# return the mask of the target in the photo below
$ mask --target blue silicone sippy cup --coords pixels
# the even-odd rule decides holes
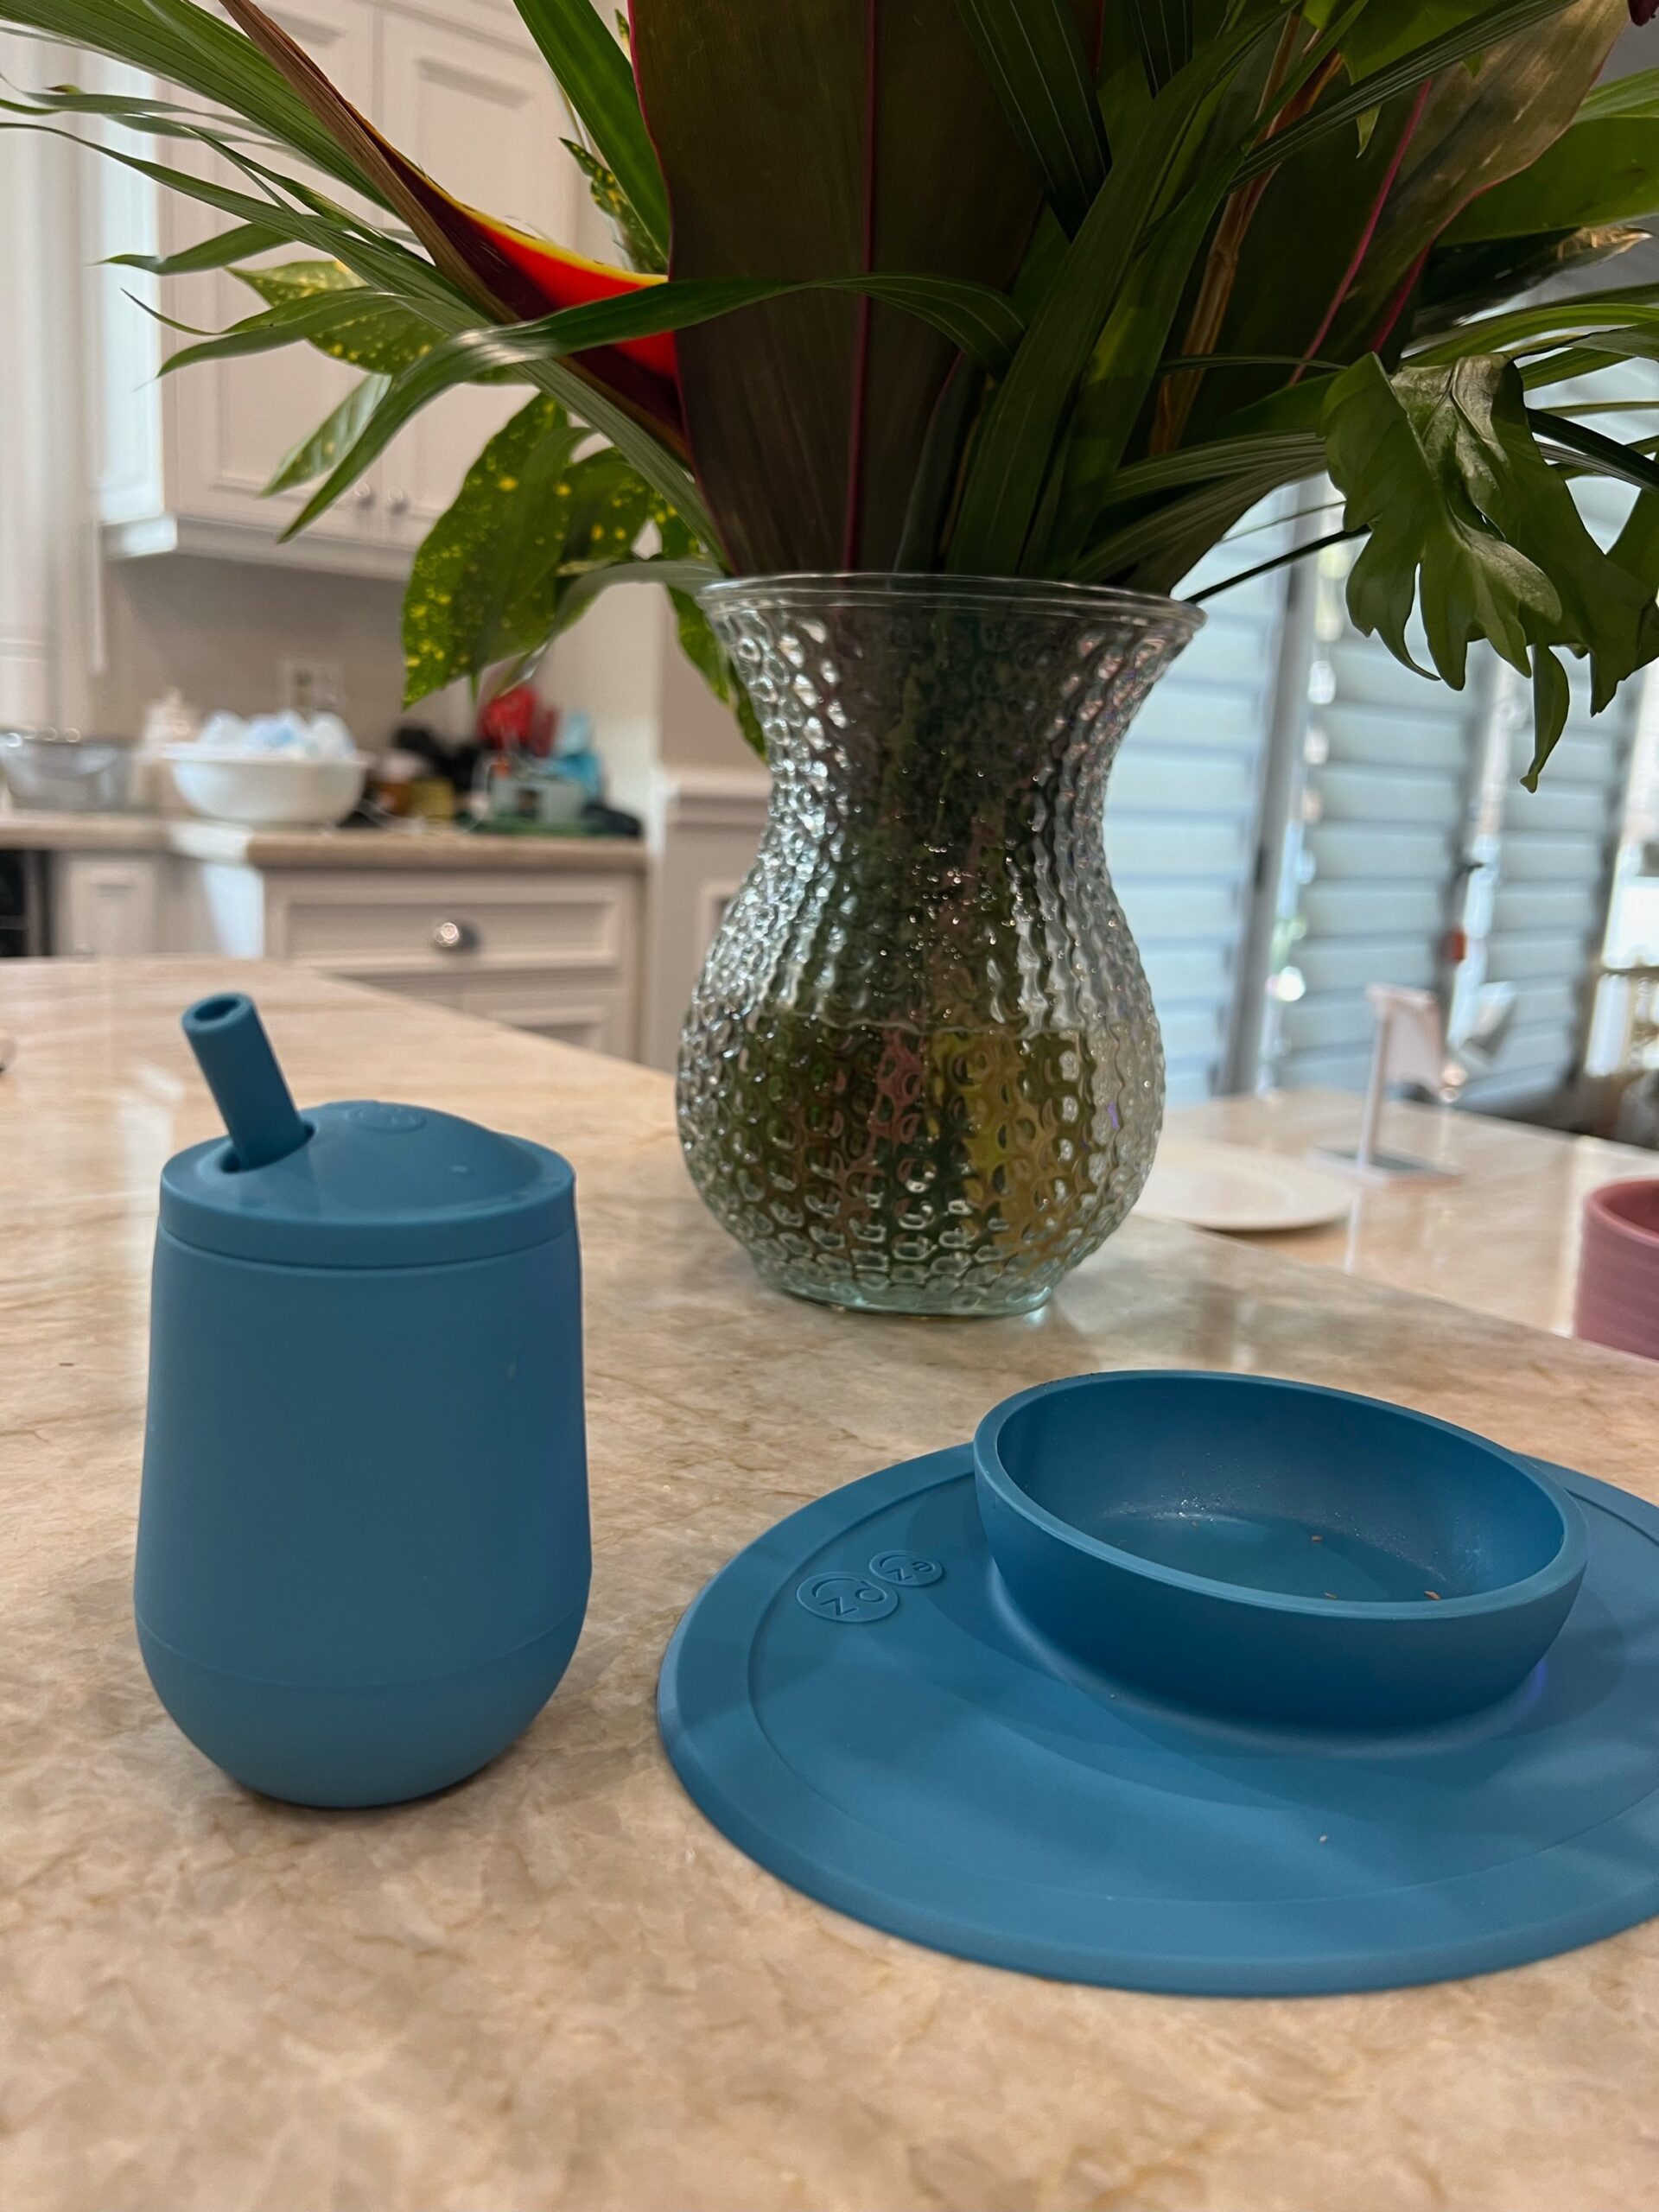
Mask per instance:
[[[149,1402],[135,1585],[138,1641],[160,1700],[191,1741],[238,1781],[276,1797],[317,1806],[361,1806],[408,1800],[461,1780],[505,1749],[532,1720],[565,1673],[582,1624],[590,1575],[577,1238],[571,1168],[554,1152],[435,1110],[359,1100],[296,1112],[251,1001],[227,993],[192,1007],[182,1022],[230,1134],[180,1153],[164,1167],[154,1268]]]

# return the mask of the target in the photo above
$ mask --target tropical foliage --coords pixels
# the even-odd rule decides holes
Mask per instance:
[[[1595,89],[1618,29],[1654,10],[1628,0],[636,0],[615,37],[587,0],[517,0],[575,118],[570,150],[613,227],[621,261],[600,265],[467,208],[390,144],[252,0],[224,0],[235,29],[190,0],[0,0],[0,20],[114,57],[158,85],[144,98],[59,87],[8,103],[18,128],[124,127],[111,156],[219,211],[230,228],[153,270],[236,267],[261,302],[244,321],[175,352],[168,366],[302,341],[362,369],[353,395],[281,465],[277,486],[312,485],[298,528],[337,499],[415,412],[460,382],[491,379],[529,388],[417,556],[405,609],[410,696],[534,653],[608,582],[653,578],[672,589],[687,651],[728,696],[732,687],[691,594],[708,574],[861,568],[1039,576],[1166,591],[1264,494],[1328,470],[1346,502],[1338,534],[1366,537],[1349,583],[1354,620],[1408,659],[1414,608],[1439,676],[1461,684],[1470,645],[1484,639],[1534,683],[1537,774],[1566,718],[1565,652],[1589,662],[1597,707],[1659,652],[1659,464],[1551,392],[1659,353],[1659,285],[1538,290],[1632,244],[1659,196],[1659,68]],[[1569,485],[1589,471],[1637,487],[1630,524],[1605,550],[1580,521]],[[225,159],[212,181],[139,151],[144,136],[207,141]]]

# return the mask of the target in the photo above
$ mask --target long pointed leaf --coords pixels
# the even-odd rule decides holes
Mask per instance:
[[[1150,589],[1170,590],[1203,551],[1222,537],[1233,523],[1260,499],[1307,474],[1286,463],[1262,468],[1259,473],[1217,480],[1111,531],[1069,568],[1069,580],[1083,584],[1131,579]],[[1160,558],[1174,571],[1144,580],[1137,572],[1143,564]],[[1198,548],[1192,554],[1183,549],[1169,560],[1169,547]]]
[[[5,0],[4,19],[110,57],[185,88],[257,124],[309,162],[374,200],[385,200],[379,188],[250,41],[193,0]]]
[[[989,373],[1001,373],[1025,334],[1025,323],[1008,296],[966,280],[877,273],[802,280],[763,278],[675,279],[634,294],[580,306],[513,327],[512,335],[550,357],[581,352],[647,333],[683,330],[761,302],[815,289],[868,296],[927,322]]]
[[[759,301],[819,286],[754,280],[683,280],[663,284],[645,294],[565,311],[534,323],[462,333],[447,339],[399,375],[376,413],[287,534],[300,531],[343,493],[415,413],[445,390],[490,372],[536,370],[578,353],[653,315],[683,328]],[[984,289],[940,279],[877,276],[825,280],[828,289],[870,290],[982,346],[988,345]],[[339,304],[334,301],[295,302],[190,352],[195,359],[211,358],[214,350],[258,350],[262,345],[284,342],[283,332],[309,335],[307,312]],[[683,497],[670,501],[696,529]],[[1007,359],[1007,332],[993,359]],[[1014,315],[1002,295],[987,296]],[[325,311],[317,327],[328,327]]]
[[[356,437],[388,390],[391,378],[373,373],[364,378],[318,427],[289,452],[264,487],[263,496],[271,496],[316,480],[333,467]]]
[[[589,0],[516,0],[518,12],[543,54],[560,86],[626,200],[642,232],[660,254],[666,255],[669,239],[668,207],[660,168],[645,128],[631,67]]]
[[[1001,99],[1004,112],[1042,182],[1046,198],[1069,237],[1075,234],[1108,171],[1109,155],[1104,125],[1074,14],[1066,0],[957,0],[962,16]]]
[[[1192,0],[1127,0],[1149,85],[1155,94],[1192,59],[1194,27]]]
[[[1180,449],[1135,462],[1116,473],[1112,486],[1114,501],[1127,501],[1191,484],[1282,467],[1288,472],[1284,480],[1318,471],[1323,459],[1323,442],[1313,432],[1284,431],[1239,435]]]
[[[437,187],[346,100],[303,49],[251,0],[223,0],[227,10],[361,167],[374,177],[385,198],[404,216],[441,271],[488,313],[503,319],[523,321],[544,310],[549,300],[528,265],[537,243],[491,224]],[[622,354],[609,354],[584,365],[589,376],[611,386],[626,405],[676,431],[679,419],[677,396],[658,371]],[[607,286],[629,289],[641,281],[626,271],[608,271]]]
[[[1309,116],[1275,136],[1243,157],[1235,174],[1236,183],[1267,173],[1362,118],[1397,93],[1412,90],[1423,82],[1575,4],[1575,0],[1510,0],[1477,18],[1416,48],[1398,60],[1365,78],[1350,92],[1324,100]]]
[[[1647,491],[1659,491],[1659,464],[1636,448],[1627,447],[1566,416],[1550,410],[1530,410],[1528,416],[1535,435],[1547,437],[1588,464],[1592,473],[1621,480]]]
[[[464,327],[475,311],[429,264],[387,237],[368,234],[351,221],[252,195],[129,152],[103,142],[93,142],[91,150],[187,198],[270,232],[279,242],[306,245],[345,264],[367,284],[391,289],[441,315],[457,317],[454,327]],[[59,124],[22,122],[1,126],[35,130],[85,149],[88,143]]]
[[[107,265],[135,268],[158,276],[181,276],[221,269],[283,244],[283,238],[265,226],[245,223],[218,233],[197,244],[169,255],[120,254],[110,257]]]
[[[951,537],[950,564],[957,573],[1013,574],[1020,572],[1056,444],[1091,353],[1153,219],[1179,170],[1195,120],[1233,66],[1260,33],[1254,28],[1219,39],[1154,101],[1130,150],[1118,160],[1091,207],[985,416],[969,456],[962,508]]]
[[[1039,186],[953,0],[698,0],[693,30],[683,0],[633,0],[632,48],[647,124],[660,156],[673,216],[673,278],[818,278],[901,273],[1005,287],[1014,276],[1042,201]],[[906,315],[828,289],[779,297],[680,334],[677,346],[689,436],[735,569],[892,566],[934,405],[958,355],[951,340]],[[1102,0],[1072,0],[1090,46]]]
[[[444,334],[431,325],[423,325],[399,301],[357,288],[291,300],[236,324],[224,332],[174,353],[162,365],[164,375],[212,361],[274,350],[306,340],[333,356],[369,371],[397,372],[429,350]]]
[[[1573,124],[1527,168],[1477,197],[1444,236],[1450,245],[1516,237],[1548,231],[1568,231],[1653,213],[1659,206],[1659,117],[1639,117]]]

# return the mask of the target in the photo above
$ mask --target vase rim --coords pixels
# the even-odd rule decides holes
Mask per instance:
[[[798,571],[724,577],[700,588],[696,597],[706,607],[753,599],[817,606],[830,599],[838,603],[891,604],[895,601],[963,606],[1011,601],[1022,607],[1087,615],[1091,613],[1180,626],[1190,639],[1207,620],[1204,609],[1189,601],[1109,586],[1071,583],[1052,579],[954,575],[935,571]]]

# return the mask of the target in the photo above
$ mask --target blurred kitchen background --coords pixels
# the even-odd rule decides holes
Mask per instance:
[[[765,817],[765,774],[676,649],[666,603],[641,588],[605,596],[485,733],[461,693],[402,714],[399,594],[413,550],[516,395],[470,391],[422,415],[348,499],[290,545],[277,543],[294,502],[258,496],[276,461],[342,396],[352,373],[300,346],[156,378],[163,358],[188,340],[147,310],[217,329],[255,304],[222,272],[167,282],[97,265],[111,252],[175,251],[211,227],[205,212],[48,135],[0,133],[0,732],[10,797],[0,816],[0,954],[268,953],[512,1022],[575,1043],[667,1066],[701,952],[752,855]],[[1339,545],[1211,600],[1208,626],[1144,710],[1113,775],[1108,831],[1115,875],[1149,970],[1166,1041],[1172,1104],[1263,1088],[1362,1090],[1372,1059],[1375,983],[1435,995],[1453,1084],[1471,1109],[1659,1144],[1659,688],[1637,683],[1592,722],[1585,687],[1538,795],[1521,789],[1530,715],[1519,680],[1486,655],[1460,695],[1415,677],[1346,622],[1342,583],[1352,548]],[[272,11],[394,138],[463,197],[603,257],[609,245],[561,140],[569,127],[546,72],[505,0],[287,0]],[[283,748],[285,715],[329,733],[320,751],[360,749],[371,827],[302,832],[204,819],[161,754],[219,715]],[[1328,492],[1307,486],[1255,515],[1190,583],[1200,589],[1334,527]],[[86,58],[0,35],[0,72],[18,86],[87,79]],[[1630,495],[1599,484],[1582,494],[1597,531],[1616,530]],[[477,804],[496,835],[457,826]]]

